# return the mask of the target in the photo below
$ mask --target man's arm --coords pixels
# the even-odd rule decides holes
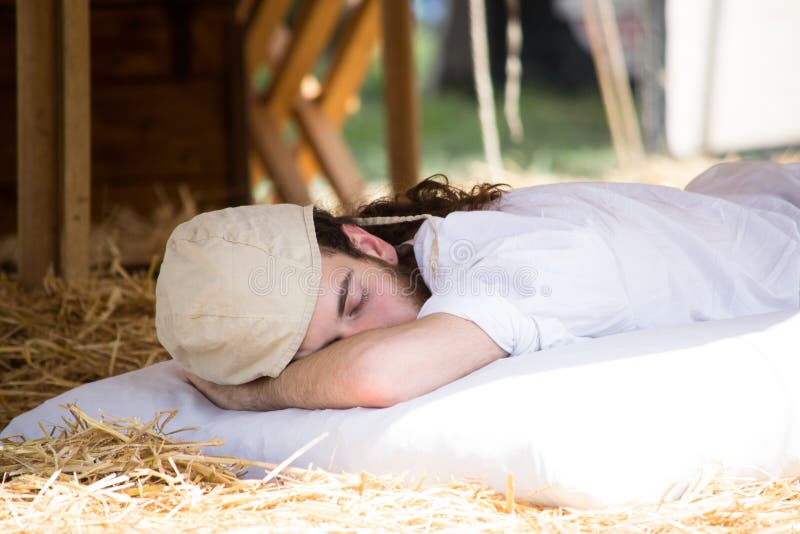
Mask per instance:
[[[188,374],[189,380],[214,403],[225,409],[264,411],[293,407],[312,409],[326,408],[385,407],[425,394],[468,374],[507,354],[481,329],[471,321],[443,313],[438,313],[394,327],[370,330],[341,340],[287,366],[277,379],[264,378],[238,386],[220,386]]]

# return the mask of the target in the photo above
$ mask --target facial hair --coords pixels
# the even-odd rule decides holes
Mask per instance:
[[[431,297],[431,292],[425,283],[417,265],[412,252],[410,258],[406,255],[397,254],[399,260],[397,265],[391,264],[379,258],[371,257],[367,259],[392,277],[393,290],[404,299],[408,299],[415,309],[419,309]]]

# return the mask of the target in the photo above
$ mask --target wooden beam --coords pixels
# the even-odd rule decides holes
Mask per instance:
[[[387,132],[387,149],[391,179],[395,192],[400,193],[417,184],[419,159],[419,140],[418,131],[419,109],[413,58],[412,36],[413,28],[413,16],[410,2],[395,0],[383,0],[382,11],[384,84]]]
[[[301,176],[295,167],[295,160],[293,152],[286,144],[281,135],[277,120],[272,117],[269,112],[256,113],[252,103],[248,118],[248,128],[253,145],[265,169],[274,183],[278,192],[284,201],[301,205],[306,205],[311,203],[310,195]]]
[[[629,83],[621,44],[612,5],[609,0],[583,0],[585,26],[590,46],[615,152],[620,166],[628,166],[642,158],[644,153],[642,140]]]
[[[303,6],[291,31],[277,23],[271,33],[265,62],[274,69],[273,83],[264,98],[256,101],[251,109],[250,129],[259,159],[284,200],[303,204],[310,201],[304,178],[312,176],[321,167],[343,204],[353,204],[361,198],[362,180],[356,164],[336,127],[344,119],[345,100],[355,93],[363,80],[379,31],[379,0],[364,0],[349,18],[328,74],[332,91],[312,104],[299,90],[303,79],[313,68],[339,18],[343,2],[308,0]],[[293,116],[302,130],[294,150],[280,133],[282,124]],[[326,101],[337,117],[334,122],[322,112],[316,103]]]
[[[79,284],[88,281],[90,257],[90,198],[91,192],[90,79],[89,0],[63,0],[60,6],[61,15],[60,19],[62,40],[60,64],[62,111],[60,138],[61,143],[60,178],[61,182],[60,261],[61,272],[68,283]]]
[[[299,98],[295,105],[295,115],[303,135],[314,154],[324,173],[330,181],[342,204],[346,208],[352,207],[361,200],[363,180],[356,163],[337,129],[332,123],[314,104]]]
[[[362,184],[352,184],[345,176],[341,177],[347,184],[336,184],[341,174],[360,178],[360,173],[338,131],[349,113],[347,108],[350,100],[357,97],[380,37],[380,10],[381,0],[363,0],[349,16],[337,42],[333,58],[322,82],[322,91],[313,104],[324,116],[325,122],[334,128],[333,133],[339,138],[329,144],[341,145],[347,156],[350,170],[336,176],[328,175],[343,204],[351,203],[361,194]],[[299,140],[297,156],[298,166],[307,181],[317,173],[321,167],[327,176],[328,171],[319,159],[319,150],[314,150],[309,146],[307,136],[302,136]],[[342,152],[338,147],[333,151]]]
[[[627,68],[613,4],[610,0],[597,0],[600,21],[603,31],[608,52],[613,80],[620,106],[622,123],[625,130],[631,154],[634,159],[641,159],[644,155],[643,143],[637,115],[632,94]]]
[[[347,101],[356,95],[362,84],[380,36],[381,21],[380,16],[381,0],[363,0],[350,16],[340,38],[330,66],[322,83],[322,91],[318,99],[320,109],[336,127],[340,126],[347,114]]]
[[[288,50],[274,75],[274,80],[265,98],[266,105],[279,125],[290,114],[296,98],[299,93],[300,85],[304,76],[311,71],[323,50],[339,18],[345,0],[306,0],[292,30],[292,38]]]
[[[40,284],[49,267],[56,262],[58,251],[58,112],[57,97],[58,91],[56,43],[58,33],[56,1],[52,0],[16,0],[17,58],[18,203],[19,279],[24,286],[32,287]]]
[[[228,21],[227,27],[229,28],[227,61],[229,66],[229,74],[226,86],[227,121],[229,132],[226,142],[227,159],[229,171],[225,174],[228,188],[228,205],[252,204],[252,190],[250,183],[248,168],[248,159],[249,149],[246,122],[247,104],[251,98],[248,75],[245,63],[246,45],[246,34],[244,24],[235,14]]]
[[[259,65],[267,63],[268,45],[272,35],[288,10],[292,0],[261,0],[256,7],[247,29],[245,49],[246,65],[246,75],[248,83],[248,89],[252,90],[252,77],[255,70]]]

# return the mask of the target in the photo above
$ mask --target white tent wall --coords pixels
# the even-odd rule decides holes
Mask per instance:
[[[668,148],[675,157],[687,157],[705,153],[724,153],[729,151],[780,147],[800,144],[800,71],[797,67],[800,48],[800,2],[791,0],[669,0],[666,5],[666,131]]]

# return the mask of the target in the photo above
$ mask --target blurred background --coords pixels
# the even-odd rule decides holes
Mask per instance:
[[[565,180],[623,180],[682,186],[695,175],[719,160],[741,158],[796,160],[800,143],[800,80],[795,57],[800,47],[800,2],[788,0],[336,0],[94,0],[88,5],[89,115],[90,170],[84,173],[90,192],[92,254],[111,242],[126,264],[149,264],[175,225],[198,211],[249,202],[317,202],[330,207],[345,207],[400,190],[431,174],[443,173],[460,185],[495,180],[521,186]],[[48,39],[57,59],[62,46],[46,21],[63,16],[52,0],[0,0],[0,112],[5,120],[0,122],[0,261],[11,270],[17,265],[21,198],[35,198],[20,187],[34,179],[18,158],[23,145],[21,81],[40,87],[20,58]],[[48,204],[56,211],[48,228],[57,228],[65,208],[56,191]],[[55,73],[81,74],[55,59]],[[43,98],[60,99],[56,82]],[[57,119],[52,153],[60,154]],[[19,5],[38,6],[20,17]]]
[[[663,171],[683,173],[675,162],[684,161],[689,175],[674,177],[677,182],[690,179],[694,169],[718,158],[758,158],[793,157],[800,141],[800,77],[793,66],[800,41],[792,27],[800,20],[800,5],[790,0],[746,1],[614,0],[615,15],[646,153],[671,159],[655,158],[654,163],[668,167]],[[486,9],[491,76],[495,91],[497,121],[505,169],[517,181],[578,177],[597,180],[619,171],[587,37],[581,0],[520,1],[519,14],[522,30],[522,75],[518,109],[525,134],[519,142],[512,141],[503,114],[503,86],[506,81],[506,45],[507,2],[487,0]],[[422,175],[444,172],[456,180],[486,177],[470,46],[468,1],[418,0],[413,3],[417,23],[414,38],[418,82],[421,93]],[[385,155],[380,144],[383,140],[380,63],[376,60],[362,90],[360,111],[343,129],[366,176],[373,181],[386,177]],[[639,182],[654,178],[641,174]]]

